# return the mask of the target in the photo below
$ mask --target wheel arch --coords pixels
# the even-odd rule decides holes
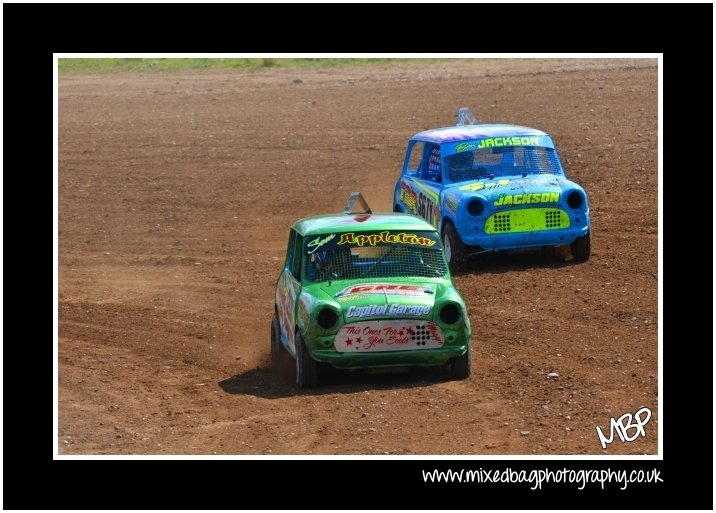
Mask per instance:
[[[444,234],[445,227],[447,224],[451,224],[455,229],[456,233],[457,231],[456,224],[455,222],[451,217],[447,216],[441,216],[441,218],[439,222],[439,228],[438,230],[442,238],[443,232]]]

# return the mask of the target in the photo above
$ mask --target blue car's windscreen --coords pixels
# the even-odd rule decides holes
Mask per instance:
[[[513,146],[511,147],[492,147],[460,152],[446,157],[447,172],[449,181],[454,182],[488,179],[499,177],[520,175],[524,176],[539,174],[564,174],[556,151],[552,148],[529,146]]]

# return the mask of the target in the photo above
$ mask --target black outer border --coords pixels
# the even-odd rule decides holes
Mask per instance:
[[[698,108],[712,93],[711,55],[713,6],[662,4],[478,4],[394,4],[211,4],[4,4],[4,151],[5,274],[10,286],[5,296],[3,509],[344,509],[608,509],[713,509],[712,476],[693,467],[713,453],[706,448],[712,420],[707,407],[693,411],[678,388],[682,387],[703,406],[712,397],[712,346],[707,339],[685,348],[670,309],[682,283],[694,283],[673,270],[709,268],[699,261],[704,251],[687,252],[671,225],[674,203],[663,204],[664,285],[664,411],[659,414],[664,427],[664,461],[609,460],[395,461],[342,460],[338,461],[53,461],[52,456],[52,328],[50,304],[50,265],[51,167],[52,52],[540,52],[664,52],[664,84],[672,103],[664,106],[664,142],[708,134],[711,119]],[[631,485],[627,490],[552,486],[533,492],[525,485],[424,484],[421,469],[458,469],[463,467],[491,469],[659,469],[664,482],[658,485]],[[664,143],[664,199],[683,164],[667,156],[669,146]],[[702,65],[692,66],[681,57],[696,54]],[[688,30],[689,38],[678,38],[670,27]],[[258,25],[262,38],[248,33],[250,24]],[[706,213],[698,223],[701,235],[706,229]],[[257,489],[267,485],[277,492],[266,495]],[[708,311],[700,316],[690,307],[693,318],[710,319]],[[33,311],[33,320],[17,322]],[[691,441],[698,444],[698,455],[692,450]],[[419,18],[407,21],[408,12]],[[709,125],[696,128],[700,119]]]

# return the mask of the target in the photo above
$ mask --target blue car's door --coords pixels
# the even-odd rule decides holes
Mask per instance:
[[[439,202],[443,179],[439,145],[420,141],[412,141],[407,153],[403,172],[395,191],[395,204],[404,211],[421,217],[437,228],[440,226],[440,207]]]

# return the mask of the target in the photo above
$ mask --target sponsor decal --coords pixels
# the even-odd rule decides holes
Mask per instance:
[[[419,237],[415,234],[401,233],[391,233],[387,231],[383,231],[378,234],[365,235],[361,234],[357,235],[352,232],[341,234],[341,237],[337,244],[340,245],[347,244],[356,245],[361,247],[367,244],[374,246],[379,243],[387,243],[404,244],[428,246],[434,245],[436,241],[425,237]]]
[[[420,296],[428,294],[435,294],[432,289],[420,286],[383,283],[367,283],[365,284],[348,286],[334,296],[337,297],[347,296],[357,294],[374,294],[389,295],[412,296]]]
[[[427,321],[377,320],[358,322],[344,325],[340,330],[335,339],[334,344],[335,349],[340,352],[370,352],[412,350],[440,348],[444,345],[443,335],[440,329],[434,322]]]
[[[460,143],[455,146],[455,152],[460,152],[470,150],[495,147],[518,146],[539,146],[539,137],[513,136],[511,137],[498,137],[482,139],[477,141]]]
[[[351,306],[346,310],[346,318],[360,318],[382,316],[394,316],[398,315],[411,316],[424,316],[431,313],[432,307],[428,305],[407,305],[394,304],[390,305],[378,305],[356,306]]]
[[[493,204],[494,206],[517,205],[540,203],[555,203],[559,202],[560,196],[560,192],[546,192],[542,193],[532,193],[508,195],[506,194],[500,194],[497,200]]]
[[[335,238],[335,234],[331,234],[323,238],[319,237],[310,241],[305,245],[309,248],[314,248],[308,252],[308,254],[311,254],[327,243]]]
[[[458,198],[451,194],[448,194],[445,198],[445,208],[452,213],[455,214],[457,210],[458,204]]]
[[[427,187],[416,181],[415,184],[420,190],[416,193],[417,201],[415,210],[413,212],[420,217],[421,217],[437,228],[440,217],[439,196],[433,190]]]
[[[295,322],[294,308],[300,283],[293,278],[286,269],[280,277],[276,291],[276,302],[281,330],[283,334],[288,340],[290,346],[294,348],[295,340]]]
[[[407,183],[403,181],[401,184],[400,199],[412,213],[417,213],[417,194]]]
[[[480,140],[477,146],[477,149],[492,147],[514,146],[539,145],[538,137],[496,137]]]
[[[477,142],[463,142],[465,143],[460,143],[455,146],[455,152],[460,152],[477,148]]]
[[[354,301],[362,299],[366,299],[368,296],[361,295],[357,294],[353,295],[345,296],[338,297],[336,298],[338,302],[345,302]]]
[[[460,186],[458,190],[474,191],[478,191],[484,189],[489,190],[505,186],[510,183],[510,179],[501,179],[495,182],[479,182],[471,184]]]

